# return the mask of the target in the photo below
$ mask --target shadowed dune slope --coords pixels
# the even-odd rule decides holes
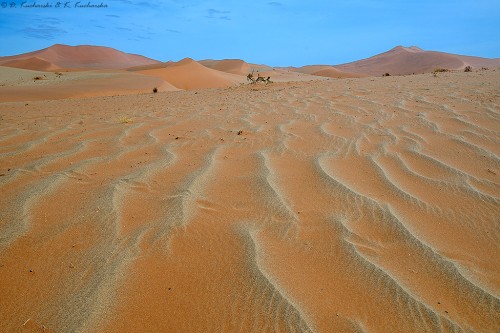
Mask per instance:
[[[158,63],[158,61],[139,55],[125,53],[109,47],[84,45],[76,46],[72,46],[57,44],[41,50],[13,56],[0,57],[0,66],[8,66],[36,70],[51,70],[59,68],[76,69],[121,69],[135,66],[153,64]]]
[[[0,332],[36,332],[121,333],[125,332],[312,333],[423,333],[500,333],[500,95],[500,71],[489,70],[418,75],[246,85],[221,89],[25,102],[0,102]],[[175,66],[199,69],[200,65],[188,60]]]
[[[405,75],[414,73],[421,74],[419,73],[431,72],[439,68],[443,68],[453,70],[460,70],[469,65],[476,67],[496,67],[500,66],[500,59],[487,59],[483,58],[462,56],[440,52],[430,51],[425,51],[417,47],[407,47],[399,46],[384,53],[365,59],[345,64],[334,66],[342,71],[362,74],[379,76],[388,73],[392,75]]]

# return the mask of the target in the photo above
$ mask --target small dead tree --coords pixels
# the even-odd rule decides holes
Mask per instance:
[[[254,84],[256,82],[255,77],[254,79],[253,73],[249,73],[246,78],[247,78],[247,81],[252,81],[249,83]]]
[[[258,82],[264,82],[265,84],[272,83],[269,76],[267,78],[265,77],[260,76],[260,73],[256,79],[253,75],[253,73],[251,73],[247,75],[247,81],[251,81],[250,84],[255,84]]]

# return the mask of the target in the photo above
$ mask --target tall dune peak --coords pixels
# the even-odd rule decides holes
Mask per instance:
[[[399,45],[393,48],[386,52],[399,52],[404,51],[413,53],[420,52],[424,52],[424,50],[417,46],[405,46]]]
[[[184,58],[176,63],[177,64],[181,65],[181,64],[183,65],[188,64],[195,63],[197,62],[193,59],[189,57],[185,57],[187,58]]]
[[[41,59],[57,67],[64,68],[106,69],[113,69],[126,68],[136,66],[154,64],[159,63],[159,61],[140,55],[123,52],[113,48],[104,46],[82,45],[73,46],[62,44],[55,44],[51,46],[40,50],[27,53],[6,57],[0,57],[0,64],[4,64],[7,62],[22,60],[33,58]],[[43,66],[37,69],[44,70]]]

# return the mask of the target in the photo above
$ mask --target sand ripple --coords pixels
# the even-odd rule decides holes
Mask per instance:
[[[449,73],[450,82],[427,75],[302,82],[125,96],[0,104],[0,330],[10,332],[35,331],[43,327],[52,332],[496,332],[500,331],[500,247],[500,151],[499,74],[492,70],[479,73]]]

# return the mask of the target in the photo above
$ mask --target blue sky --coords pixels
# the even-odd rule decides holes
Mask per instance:
[[[406,1],[377,0],[325,1],[272,0],[234,1],[212,0],[205,1],[191,0],[82,0],[79,5],[102,5],[106,8],[89,8],[75,7],[78,1],[59,0],[62,4],[57,8],[58,0],[0,0],[0,56],[17,54],[44,48],[56,43],[74,45],[99,45],[108,46],[127,52],[141,54],[161,61],[174,60],[190,57],[197,60],[210,59],[241,58],[249,62],[279,66],[300,66],[310,64],[339,64],[369,57],[399,45],[409,46],[415,45],[424,49],[493,58],[500,57],[500,1],[473,0],[469,1],[410,0]],[[34,4],[53,6],[48,8],[27,7]]]

